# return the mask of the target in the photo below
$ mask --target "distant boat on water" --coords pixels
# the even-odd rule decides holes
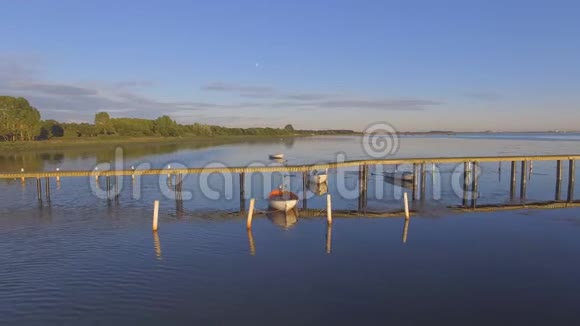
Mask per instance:
[[[279,160],[284,159],[284,154],[280,153],[275,153],[277,154],[270,154],[269,157],[271,160]]]

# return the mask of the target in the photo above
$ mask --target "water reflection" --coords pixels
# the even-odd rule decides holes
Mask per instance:
[[[160,241],[159,237],[158,232],[153,232],[153,240],[155,252],[158,259],[162,259],[162,253],[161,248]]]
[[[251,227],[250,229],[247,229],[248,240],[249,242],[250,254],[255,257],[256,251],[255,243],[252,231]]]
[[[408,233],[410,221],[410,219],[405,219],[403,231],[402,238],[402,242],[405,243],[407,242]]]
[[[332,248],[332,226],[331,224],[327,224],[326,241],[326,252],[327,254],[331,254]]]
[[[277,210],[269,210],[266,214],[269,220],[275,224],[285,229],[289,229],[297,223],[297,210],[293,209],[286,212]]]

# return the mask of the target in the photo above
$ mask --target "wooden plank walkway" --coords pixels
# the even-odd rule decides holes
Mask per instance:
[[[138,170],[78,171],[42,171],[8,172],[0,173],[0,179],[40,178],[55,177],[86,177],[105,176],[157,175],[170,174],[174,175],[183,174],[224,173],[245,173],[268,172],[305,172],[314,170],[355,167],[367,165],[390,165],[413,164],[446,164],[472,162],[478,163],[487,162],[549,161],[574,161],[580,159],[580,155],[534,155],[530,156],[495,156],[461,157],[419,158],[403,158],[372,160],[359,160],[324,164],[302,165],[295,165],[235,167],[217,168],[219,167],[204,168],[160,169]]]

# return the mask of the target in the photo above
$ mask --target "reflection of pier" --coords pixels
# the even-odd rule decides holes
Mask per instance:
[[[372,166],[409,164],[413,166],[412,195],[413,200],[424,200],[427,188],[425,167],[429,164],[463,164],[463,207],[476,208],[479,188],[478,170],[481,163],[492,162],[500,163],[511,162],[510,198],[513,202],[517,196],[516,189],[519,171],[519,197],[521,204],[526,202],[527,186],[533,161],[556,161],[555,200],[559,202],[562,196],[563,167],[564,161],[568,161],[568,170],[566,202],[570,203],[574,202],[575,175],[575,160],[580,159],[580,155],[547,155],[541,156],[472,157],[424,158],[366,160],[310,165],[300,165],[233,167],[189,168],[139,170],[79,171],[24,172],[0,173],[0,179],[36,179],[38,200],[42,200],[42,183],[44,178],[46,200],[50,201],[51,191],[50,181],[52,177],[58,180],[62,178],[78,177],[95,178],[98,182],[101,177],[106,179],[106,189],[109,200],[118,198],[118,186],[125,176],[129,176],[134,179],[139,176],[150,175],[169,175],[171,181],[175,180],[175,187],[177,210],[182,211],[182,200],[181,196],[183,175],[219,173],[225,174],[238,173],[240,177],[240,185],[244,183],[246,173],[303,172],[303,190],[307,189],[306,181],[309,171],[358,167],[359,212],[367,212],[367,191],[369,180],[369,171]],[[244,187],[240,186],[240,206],[244,205],[245,198]],[[302,206],[307,208],[308,204],[304,197]],[[518,172],[518,161],[521,167]]]

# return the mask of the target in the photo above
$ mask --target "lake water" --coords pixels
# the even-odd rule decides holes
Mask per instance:
[[[144,177],[136,183],[125,177],[119,198],[111,201],[97,197],[93,178],[63,178],[58,184],[52,179],[51,202],[36,200],[36,181],[0,180],[0,325],[164,324],[376,324],[390,322],[396,325],[437,324],[477,325],[502,324],[576,324],[580,319],[575,309],[580,296],[580,262],[580,212],[579,208],[455,214],[449,207],[463,203],[454,186],[463,166],[446,164],[428,168],[427,191],[424,200],[412,204],[418,215],[410,220],[403,243],[404,220],[400,218],[337,217],[329,230],[324,218],[300,217],[291,228],[281,227],[278,220],[256,215],[252,232],[248,234],[240,208],[238,176],[212,175],[208,177],[185,176],[183,190],[193,197],[178,204],[173,198],[166,177]],[[123,150],[122,168],[150,165],[155,168],[185,166],[268,165],[267,154],[285,152],[288,165],[368,158],[358,137],[311,137],[246,143],[198,149],[182,145],[134,146]],[[457,136],[411,136],[400,138],[398,152],[392,157],[419,157],[567,154],[580,154],[580,134],[476,134]],[[114,148],[95,150],[89,149],[0,156],[0,170],[92,170],[99,163],[115,161]],[[477,204],[503,204],[522,201],[518,193],[515,199],[509,198],[509,164],[482,163]],[[371,167],[368,189],[368,211],[400,210],[403,189],[383,181],[382,172],[395,170],[393,166]],[[357,169],[329,170],[328,193],[333,194],[333,209],[357,210]],[[268,206],[264,194],[283,183],[302,196],[302,176],[291,173],[272,174],[269,184],[260,176],[246,175],[246,200],[254,196],[259,212]],[[549,201],[554,199],[555,162],[535,162],[530,173],[525,201]],[[161,200],[159,233],[151,233],[152,201]],[[308,208],[323,210],[326,198],[308,191]],[[567,164],[565,164],[562,197],[566,197]],[[410,166],[399,166],[398,170],[409,170]]]

